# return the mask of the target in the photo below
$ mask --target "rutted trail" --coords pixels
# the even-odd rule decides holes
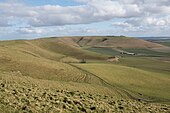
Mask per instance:
[[[84,69],[73,64],[68,64],[70,65],[77,68],[77,69],[81,70],[86,73],[92,76],[95,76],[96,77],[101,81],[102,85],[110,88],[116,93],[118,94],[116,95],[119,95],[123,98],[127,98],[127,97],[132,99],[134,100],[147,102],[152,103],[161,102],[165,102],[169,103],[170,101],[169,99],[157,99],[151,98],[147,96],[144,96],[140,95],[136,92],[127,91],[127,90],[118,86],[114,85],[113,85],[109,83],[105,80],[101,78],[93,73],[88,71],[89,70]]]
[[[87,73],[84,78],[85,78],[84,81],[87,82],[90,78],[90,76],[95,76],[93,77],[99,78],[97,79],[101,82],[101,86],[102,84],[103,86],[111,88],[111,90],[113,90],[116,94],[117,95],[118,95],[123,98],[127,97],[127,96],[131,98],[132,99],[138,100],[139,99],[131,95],[127,92],[126,91],[119,88],[110,84],[101,78],[94,74],[86,70],[74,65],[75,64],[70,64],[69,62],[69,66],[70,65],[86,73]]]

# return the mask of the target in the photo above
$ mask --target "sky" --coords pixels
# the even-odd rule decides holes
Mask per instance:
[[[0,40],[25,39],[30,39],[43,37],[62,36],[93,36],[110,35],[115,36],[123,35],[133,37],[143,37],[152,36],[156,37],[165,36],[170,36],[170,0],[0,0]]]

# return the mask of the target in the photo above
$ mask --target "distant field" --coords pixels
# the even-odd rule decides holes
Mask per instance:
[[[119,49],[121,50],[132,53],[135,53],[136,55],[136,57],[142,57],[140,56],[149,57],[166,57],[170,56],[170,52],[168,53],[162,52],[158,52],[153,50],[141,48],[130,48],[126,49]],[[123,54],[119,54],[121,53],[111,48],[100,48],[94,47],[96,48],[92,47],[94,48],[87,48],[85,49],[93,52],[99,53],[103,55],[107,55],[114,56],[116,55],[121,56],[131,56],[129,55]]]
[[[170,40],[166,42],[156,42],[163,45],[168,46],[170,47]]]
[[[120,55],[120,52],[116,51],[111,48],[87,48],[87,50],[95,52],[102,54],[114,56],[112,55]]]
[[[168,74],[170,75],[170,62],[166,62],[162,59],[163,60],[158,60],[154,58],[150,57],[122,57],[119,62],[116,62],[116,64],[123,65],[130,67],[138,68],[139,69],[151,71],[159,73],[163,73]]]
[[[122,49],[125,51],[134,53],[141,56],[155,57],[158,56],[156,57],[161,56],[170,56],[170,53],[160,52],[154,51],[149,49],[135,48],[131,48],[129,49]]]

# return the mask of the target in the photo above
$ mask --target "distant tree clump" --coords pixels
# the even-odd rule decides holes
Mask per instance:
[[[86,60],[85,59],[81,59],[80,63],[86,63]]]

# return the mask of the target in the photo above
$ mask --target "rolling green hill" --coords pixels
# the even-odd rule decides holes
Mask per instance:
[[[157,52],[156,49],[160,50],[168,47],[159,44],[137,39],[125,37],[109,37],[106,36],[102,37],[70,37],[54,38],[56,37],[31,40],[0,41],[0,95],[1,101],[0,105],[1,111],[8,112],[14,111],[19,112],[33,112],[37,111],[42,112],[50,111],[61,112],[129,112],[133,111],[138,112],[147,112],[151,109],[153,112],[160,111],[167,112],[169,109],[170,98],[169,94],[170,84],[170,69],[169,71],[170,63],[167,59],[169,59],[168,52]],[[148,54],[150,54],[145,56],[134,56],[122,55],[117,62],[108,62],[107,59],[112,56],[117,55],[119,56],[121,50],[126,50],[127,51],[132,51]],[[80,63],[83,58],[86,62],[84,64]],[[151,57],[156,54],[159,58]],[[45,96],[39,99],[45,92]],[[144,109],[147,105],[148,108]],[[11,102],[12,100],[16,101]]]
[[[160,44],[147,41],[135,38],[124,37],[114,36],[104,36],[98,37],[100,36],[96,37],[94,36],[92,37],[66,37],[62,38],[63,42],[76,46],[85,47],[102,47],[119,48],[160,48],[162,49],[167,48],[167,47]],[[69,40],[70,41],[65,41],[65,40]]]

